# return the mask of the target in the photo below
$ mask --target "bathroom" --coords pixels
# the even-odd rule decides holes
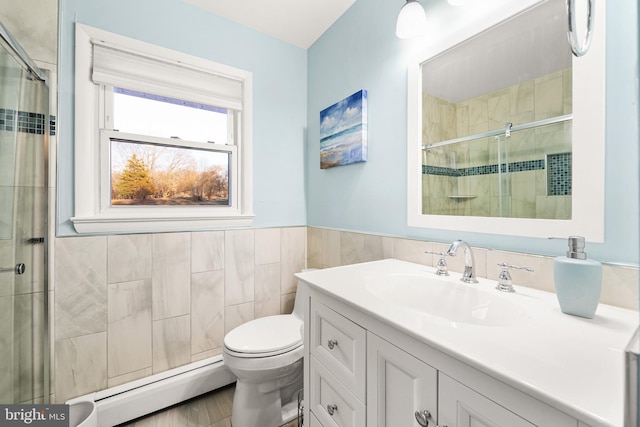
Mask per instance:
[[[497,279],[495,263],[504,261],[533,268],[534,274],[514,272],[514,283],[553,291],[552,260],[567,250],[563,241],[490,232],[407,226],[407,65],[415,52],[447,40],[451,44],[467,37],[468,19],[490,20],[488,13],[449,6],[445,0],[422,1],[430,25],[426,36],[404,41],[395,36],[396,17],[404,1],[356,0],[321,37],[305,46],[293,45],[203,9],[196,0],[136,1],[4,0],[0,18],[38,64],[50,72],[51,115],[55,116],[55,135],[50,135],[48,278],[50,309],[50,402],[59,403],[204,360],[221,353],[224,333],[254,318],[291,311],[296,289],[294,274],[305,268],[325,268],[391,257],[433,266],[438,259],[424,251],[444,251],[453,240],[462,239],[472,244],[480,267],[479,276]],[[215,228],[205,231],[78,234],[71,219],[76,213],[74,67],[76,23],[82,24],[247,71],[253,72],[253,221],[248,228]],[[638,231],[638,9],[635,1],[607,1],[604,202],[602,243],[587,242],[588,257],[604,262],[601,302],[637,311],[639,250]],[[319,111],[361,89],[368,89],[368,161],[321,171],[319,163]],[[451,271],[462,271],[459,257],[448,260]],[[164,293],[164,301],[155,300],[158,290]]]

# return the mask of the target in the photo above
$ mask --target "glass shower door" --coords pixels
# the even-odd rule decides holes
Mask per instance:
[[[47,224],[47,149],[49,127],[48,100],[48,89],[45,83],[34,77],[4,44],[0,42],[0,403],[48,403],[47,358],[47,330],[46,248],[45,243]]]

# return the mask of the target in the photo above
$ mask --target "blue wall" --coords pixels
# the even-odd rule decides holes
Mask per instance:
[[[410,228],[406,219],[406,128],[407,54],[413,42],[395,38],[395,19],[404,1],[372,0],[359,0],[308,50],[308,147],[307,166],[308,192],[308,225],[446,242],[461,238],[477,246],[551,255],[559,255],[565,252],[565,243],[540,239]],[[637,64],[638,56],[637,5],[635,0],[609,0],[607,8],[606,183],[605,244],[588,244],[589,256],[603,261],[638,265],[638,115]],[[360,89],[368,89],[368,132],[369,157],[368,162],[324,170],[319,169],[319,111]],[[432,26],[455,25],[452,8],[445,4],[424,2]]]
[[[395,38],[395,19],[403,1],[359,0],[307,51],[269,37],[177,0],[164,0],[160,9],[153,0],[126,1],[122,0],[61,0],[60,11],[58,194],[58,235],[75,234],[69,219],[73,214],[73,73],[74,23],[78,22],[251,71],[254,75],[254,203],[257,227],[306,225],[441,241],[463,238],[478,246],[552,255],[564,253],[564,243],[538,239],[411,228],[406,226],[406,65],[411,43]],[[604,261],[638,265],[638,96],[636,70],[638,56],[637,5],[634,0],[609,0],[607,14],[606,205],[605,244],[589,244],[589,256]],[[363,163],[325,170],[319,169],[319,111],[361,89],[369,90],[369,160]],[[427,5],[431,24],[445,25],[455,18],[451,9],[438,3],[436,7]]]
[[[163,0],[160,5],[156,0],[60,0],[58,156],[58,225],[58,235],[73,235],[75,231],[69,219],[73,216],[74,185],[73,181],[74,155],[73,135],[74,123],[74,27],[77,22],[253,72],[254,81],[254,206],[256,227],[306,225],[304,175],[304,150],[305,146],[307,71],[307,51],[262,34],[192,6],[180,0]]]

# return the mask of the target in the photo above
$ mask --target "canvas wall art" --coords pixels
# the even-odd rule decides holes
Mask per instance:
[[[337,166],[367,161],[367,90],[361,90],[320,112],[320,156],[321,170]]]

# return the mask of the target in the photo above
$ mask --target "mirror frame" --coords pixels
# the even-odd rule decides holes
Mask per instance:
[[[547,0],[523,0],[518,2],[511,2],[511,10],[503,4],[494,4],[493,9],[474,21],[449,26],[450,35],[438,35],[439,41],[417,51],[409,61],[408,71],[407,150],[407,204],[408,226],[413,227],[487,233],[492,234],[548,238],[575,235],[584,236],[589,242],[604,242],[605,150],[605,23],[606,4],[604,0],[596,2],[594,33],[591,47],[588,53],[580,58],[573,56],[573,101],[572,160],[573,164],[572,189],[572,219],[566,220],[435,215],[422,214],[422,81],[421,64],[516,15]],[[467,30],[462,37],[454,41],[455,35],[463,26]],[[494,19],[488,23],[489,15]]]

